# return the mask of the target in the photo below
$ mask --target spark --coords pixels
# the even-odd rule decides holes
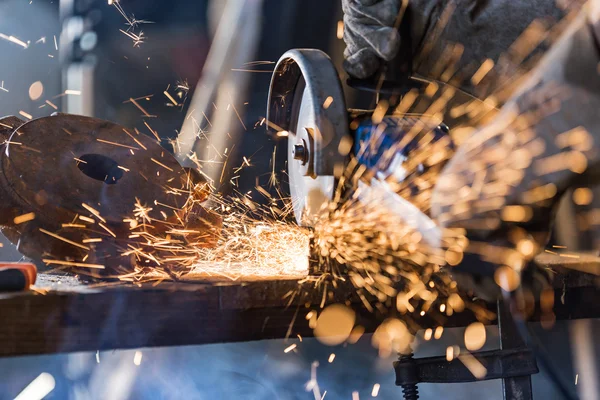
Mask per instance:
[[[173,169],[160,162],[153,158],[151,158],[151,162],[152,161],[162,167],[172,172],[173,172]]]
[[[371,396],[373,397],[377,397],[379,393],[380,389],[380,384],[376,383],[373,387],[372,389]]]
[[[119,29],[119,31],[133,40],[133,47],[139,47],[143,42],[144,44],[145,38],[143,32],[144,31],[141,31],[137,34],[123,30],[124,29]]]
[[[471,373],[476,379],[483,379],[487,373],[487,370],[483,364],[473,356],[469,353],[461,354],[457,357],[465,366]]]
[[[152,94],[148,94],[150,95],[142,96],[139,97],[132,99],[136,101],[140,100],[143,100],[150,101],[150,100],[154,95]],[[127,100],[122,102],[124,103],[122,104],[131,103],[131,100]]]
[[[212,124],[209,119],[204,112],[204,110],[202,113],[204,117],[209,125],[210,126],[212,127]]]
[[[134,150],[140,150],[139,148],[122,144],[110,141],[97,138],[96,140],[99,142],[112,145],[126,148]]]
[[[125,129],[123,127],[123,131],[137,143],[143,150],[147,150],[147,148],[137,139]]]
[[[471,351],[475,351],[481,349],[484,345],[486,341],[486,333],[485,326],[480,322],[476,322],[469,325],[466,329],[464,333],[464,339],[466,348]]]
[[[151,218],[149,216],[149,212],[153,210],[153,209],[142,205],[139,199],[136,198],[136,201],[134,211],[134,215],[138,218],[145,222],[150,223],[151,222]]]
[[[276,187],[279,183],[279,182],[275,168],[276,166],[276,154],[277,146],[275,146],[273,150],[271,161],[271,172],[270,174],[268,183],[270,187]]]
[[[337,23],[337,27],[336,36],[338,39],[342,39],[343,38],[344,30],[344,22],[341,20],[340,19]]]
[[[175,99],[165,90],[164,92],[163,92],[166,97],[172,102],[174,106],[179,106],[179,105]]]
[[[284,348],[284,353],[288,353],[295,349],[296,349],[297,345],[295,344],[293,344],[289,346],[285,349]]]
[[[134,355],[133,362],[136,366],[140,366],[141,365],[142,357],[142,352],[138,351],[136,351]]]
[[[155,117],[154,115],[150,115],[135,99],[131,98],[128,100],[135,105],[144,115],[146,117]]]
[[[559,253],[558,255],[562,257],[578,259],[581,257],[579,255],[563,253]]]
[[[117,237],[115,233],[103,224],[101,223],[99,223],[97,224],[112,236],[116,238]]]
[[[145,120],[144,123],[144,124],[156,139],[159,143],[161,140],[156,131],[153,130]]]
[[[15,217],[13,221],[15,225],[16,225],[31,221],[35,219],[35,213],[31,212],[26,214],[25,214]]]
[[[30,120],[33,118],[31,114],[27,113],[24,111],[20,110],[19,113],[21,115],[26,118]]]
[[[470,82],[474,85],[478,85],[483,79],[492,69],[494,66],[494,61],[490,59],[486,59],[472,77]]]
[[[83,245],[79,243],[72,241],[54,233],[48,231],[42,228],[39,228],[39,232],[40,231],[45,234],[54,238],[60,240],[76,247],[82,248],[82,249],[86,250],[90,250],[89,247]]]
[[[86,225],[80,224],[67,223],[65,224],[61,224],[61,227],[64,228],[86,228]],[[95,221],[90,219],[90,220],[92,223]]]
[[[54,40],[55,50],[58,51],[58,45],[57,40],[55,34],[53,37]]]
[[[43,259],[42,261],[48,265],[62,265],[75,267],[79,267],[95,269],[105,269],[105,265],[95,264],[90,264],[82,262],[74,262],[63,260],[62,260]]]
[[[80,205],[91,213],[97,218],[103,222],[106,223],[106,221],[105,219],[101,217],[100,212],[92,207],[84,203],[83,203]],[[84,219],[80,216],[79,218],[83,220]]]
[[[232,103],[230,103],[237,117],[245,131],[247,131],[247,128],[242,119],[237,109],[233,103],[233,100],[231,99],[231,95],[229,95],[231,102]]]
[[[55,104],[48,100],[45,100],[46,105],[47,104],[56,110],[58,110],[58,108]]]
[[[79,90],[74,90],[68,89],[64,91],[65,96],[66,95],[81,95],[81,91]]]
[[[40,400],[44,398],[54,390],[55,386],[55,380],[53,376],[49,373],[43,372],[31,382],[15,398],[14,400]]]
[[[16,44],[26,49],[29,47],[29,44],[11,35],[7,35],[0,33],[0,38],[11,42]]]
[[[432,338],[433,332],[434,331],[430,328],[427,328],[424,334],[424,340],[428,341]]]
[[[334,363],[333,362],[335,359],[336,355],[333,353],[331,353],[328,359],[329,364],[330,363]]]
[[[271,74],[274,72],[270,70],[258,70],[248,69],[232,68],[231,71],[240,72],[244,72],[263,73],[267,73]]]

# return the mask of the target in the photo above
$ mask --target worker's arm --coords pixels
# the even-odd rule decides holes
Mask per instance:
[[[477,131],[462,144],[439,178],[432,200],[432,213],[443,226],[466,229],[470,240],[470,258],[477,262],[465,263],[461,268],[473,276],[494,277],[499,266],[507,266],[517,273],[523,271],[528,262],[546,243],[558,202],[566,189],[579,185],[588,185],[598,182],[600,162],[600,78],[598,70],[600,59],[600,22],[591,10],[600,0],[594,0],[588,4],[563,35],[530,74],[527,81],[505,106],[490,124]]]
[[[392,60],[397,54],[402,40],[409,40],[398,35],[397,21],[399,14],[404,24],[410,19],[411,43],[413,51],[414,71],[426,77],[439,78],[431,75],[435,72],[435,64],[440,61],[448,61],[450,54],[443,54],[455,43],[461,43],[462,53],[455,69],[460,70],[467,66],[478,66],[487,58],[495,60],[504,52],[535,19],[543,19],[551,23],[560,19],[565,14],[555,0],[407,0],[405,5],[402,0],[342,0],[345,26],[344,39],[347,45],[345,53],[345,68],[350,75],[359,78],[367,78],[375,73],[383,62]]]

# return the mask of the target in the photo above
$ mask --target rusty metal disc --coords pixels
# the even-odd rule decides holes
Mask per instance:
[[[41,212],[52,213],[58,208],[69,213],[89,215],[90,211],[84,204],[98,211],[102,217],[110,223],[120,223],[125,218],[132,217],[136,201],[152,208],[149,214],[152,218],[161,218],[160,211],[168,211],[171,207],[178,208],[187,200],[187,195],[182,194],[181,176],[187,173],[170,154],[149,137],[113,123],[98,119],[74,115],[59,114],[25,123],[14,132],[2,156],[2,168],[3,180],[22,202]]]

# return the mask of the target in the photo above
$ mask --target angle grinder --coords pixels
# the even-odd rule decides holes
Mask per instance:
[[[420,91],[428,82],[408,76],[397,81],[383,80],[379,82],[349,81],[351,85],[362,91],[375,92],[380,96],[387,96],[387,100],[371,110],[356,110],[347,108],[343,90],[337,71],[329,57],[323,51],[312,49],[289,50],[280,58],[273,73],[268,100],[267,117],[269,129],[278,132],[278,136],[287,136],[287,167],[294,214],[299,225],[313,227],[320,215],[330,209],[329,205],[344,197],[339,194],[342,174],[350,168],[366,171],[350,191],[350,196],[358,191],[378,190],[377,200],[392,212],[401,214],[432,245],[439,246],[440,232],[427,214],[428,208],[413,201],[424,190],[430,190],[433,182],[425,189],[419,183],[419,178],[433,169],[440,170],[445,160],[449,159],[454,148],[446,125],[421,116],[411,116],[397,112],[393,106],[410,90]]]

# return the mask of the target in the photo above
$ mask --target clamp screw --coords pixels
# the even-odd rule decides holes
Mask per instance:
[[[418,400],[419,397],[418,392],[418,388],[416,384],[405,384],[401,385],[403,392],[403,396],[405,400]],[[401,354],[399,358],[400,363],[401,362],[414,364],[414,356],[412,352],[408,354]]]

